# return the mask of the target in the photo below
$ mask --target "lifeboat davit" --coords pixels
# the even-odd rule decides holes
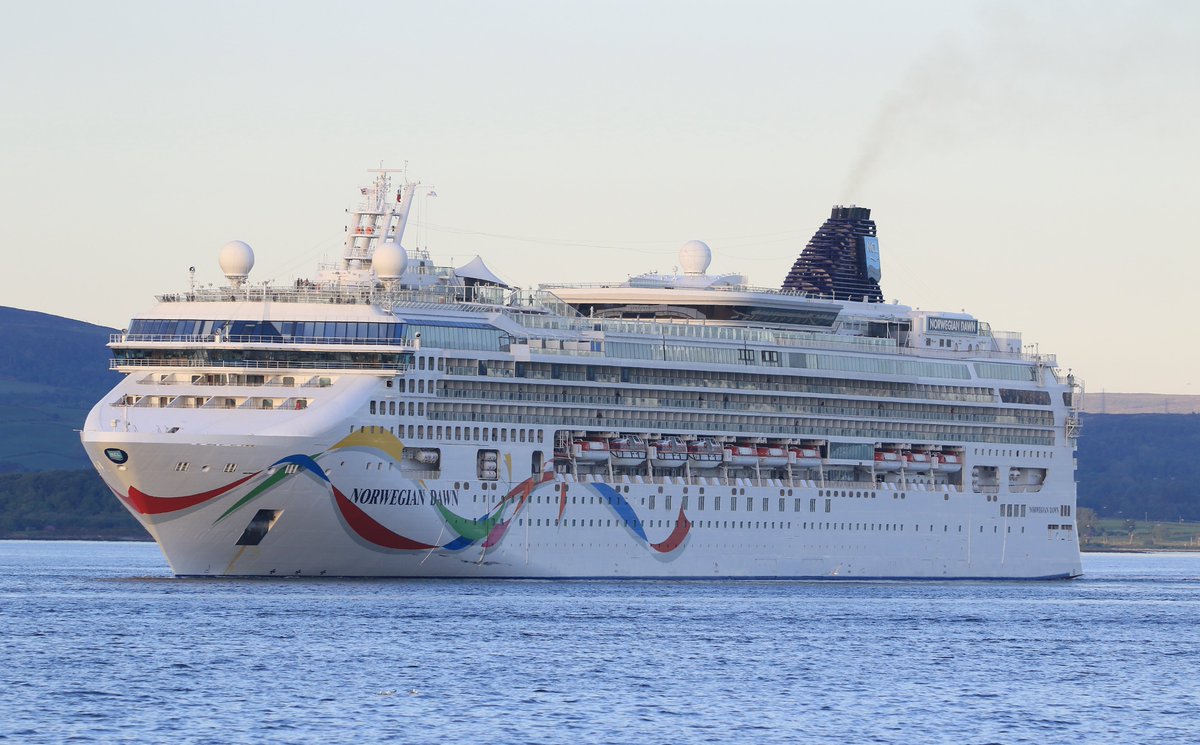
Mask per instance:
[[[709,469],[720,465],[723,457],[723,448],[718,444],[709,440],[690,442],[687,446],[687,453],[691,469]]]
[[[756,448],[758,459],[760,466],[768,468],[783,467],[787,465],[789,460],[787,451],[781,447],[773,447],[765,446]]]
[[[609,443],[610,458],[615,465],[632,467],[640,465],[646,462],[648,454],[648,450],[645,444],[640,438],[634,437],[613,438]]]
[[[667,469],[682,467],[688,461],[688,454],[686,446],[680,441],[676,439],[665,439],[654,442],[649,454],[651,465],[656,468]]]
[[[603,440],[576,440],[573,444],[573,456],[576,461],[582,463],[603,463],[608,461],[610,452],[608,442]]]
[[[758,456],[756,447],[742,445],[734,445],[724,449],[725,460],[729,465],[736,466],[756,466],[758,463]]]
[[[904,455],[906,462],[906,468],[909,472],[918,473],[928,472],[931,468],[932,462],[931,456],[927,453],[909,453]]]
[[[904,461],[901,455],[893,451],[876,451],[874,455],[874,467],[877,472],[892,472],[900,470]]]
[[[943,453],[937,456],[937,467],[939,471],[947,473],[956,473],[961,471],[962,467],[961,458],[957,455]]]
[[[789,448],[789,458],[791,463],[796,466],[803,467],[815,467],[821,464],[821,459],[819,451],[813,448]]]

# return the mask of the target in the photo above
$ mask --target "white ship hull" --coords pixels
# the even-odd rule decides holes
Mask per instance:
[[[1069,496],[1050,491],[1010,496],[1028,505],[1025,517],[1002,517],[998,501],[952,488],[830,485],[827,489],[812,481],[738,480],[739,486],[716,485],[717,479],[661,478],[646,484],[627,478],[582,482],[548,471],[520,482],[508,478],[494,491],[480,489],[479,481],[409,479],[401,471],[376,468],[388,455],[352,443],[288,470],[288,457],[312,452],[314,443],[293,437],[255,445],[263,462],[248,474],[207,473],[181,478],[168,471],[119,471],[100,456],[103,447],[120,446],[147,469],[186,457],[191,462],[220,461],[235,442],[212,445],[164,445],[137,435],[110,432],[102,441],[84,442],[111,488],[160,545],[173,571],[180,576],[579,578],[1016,579],[1069,578],[1082,573],[1074,530],[1047,529],[1045,517]],[[256,545],[238,545],[250,522],[265,509],[279,515]],[[281,474],[270,488],[253,494],[271,480],[273,469]],[[191,496],[214,493],[189,506]],[[151,506],[145,501],[150,493],[162,501]]]

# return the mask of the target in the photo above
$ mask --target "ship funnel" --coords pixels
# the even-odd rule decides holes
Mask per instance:
[[[860,300],[864,302],[884,302],[879,282],[881,277],[879,249],[875,223],[870,219],[871,209],[852,205],[833,207],[829,218],[817,231],[800,254],[783,283],[782,289],[823,297],[842,300]]]

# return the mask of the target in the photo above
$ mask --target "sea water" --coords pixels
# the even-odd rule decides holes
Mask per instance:
[[[0,740],[23,743],[113,741],[191,743],[337,742],[486,743],[865,742],[898,743],[1200,742],[1200,554],[1085,555],[1083,579],[1051,582],[519,581],[173,580],[153,543],[0,542]]]

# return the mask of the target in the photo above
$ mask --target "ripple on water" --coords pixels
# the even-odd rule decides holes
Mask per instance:
[[[0,690],[7,694],[0,736],[21,743],[128,739],[133,732],[177,742],[323,742],[353,739],[438,743],[450,740],[535,743],[582,742],[973,742],[1114,741],[1133,731],[1141,741],[1200,742],[1200,702],[1191,693],[1200,655],[1192,641],[1200,604],[1200,556],[1086,556],[1084,580],[1049,583],[558,582],[180,581],[169,577],[153,544],[0,544],[0,596],[5,642],[0,648]]]

